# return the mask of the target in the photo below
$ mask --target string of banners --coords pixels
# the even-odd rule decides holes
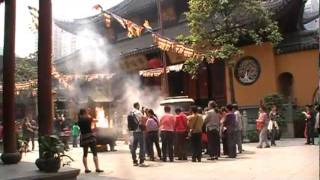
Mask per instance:
[[[37,84],[37,81],[35,80],[28,80],[30,81],[20,82],[15,83],[15,88],[17,91],[22,90],[26,90],[34,88]],[[0,89],[2,92],[3,88],[3,84],[0,85]]]
[[[95,73],[97,74],[76,75],[66,75],[60,74],[53,66],[52,69],[52,76],[56,79],[57,79],[60,84],[65,88],[69,89],[72,87],[70,83],[76,80],[83,80],[87,81],[102,80],[110,79],[115,75],[113,74],[101,74]],[[15,83],[15,89],[18,91],[22,90],[26,90],[34,88],[37,86],[37,80],[35,79],[26,81],[23,82],[19,82]],[[0,84],[0,90],[3,90],[3,86],[4,85]]]
[[[121,17],[111,12],[103,10],[102,6],[98,4],[93,7],[93,8],[100,11],[103,16],[104,16],[105,20],[105,24],[108,29],[111,25],[111,21],[113,17],[123,28],[128,30],[128,34],[127,34],[129,38],[138,37],[142,35],[144,31],[146,31],[152,33],[153,41],[155,45],[159,48],[164,51],[170,51],[188,58],[204,59],[204,55],[198,52],[193,49],[175,41],[167,37],[163,36],[158,33],[154,32],[149,23],[146,19],[144,23],[142,26],[141,26],[127,19]]]
[[[93,74],[78,74],[66,75],[59,73],[53,66],[52,68],[52,76],[56,79],[57,79],[60,84],[64,86],[63,87],[68,89],[72,88],[71,82],[72,82],[76,80],[82,80],[89,81],[110,79],[115,75],[113,74],[101,74],[97,73]]]

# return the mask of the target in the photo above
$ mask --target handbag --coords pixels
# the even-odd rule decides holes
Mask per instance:
[[[270,131],[272,131],[273,127],[273,121],[271,119],[268,124],[267,130],[268,129]]]
[[[256,129],[258,130],[262,130],[264,125],[264,122],[257,121],[256,124]]]
[[[80,136],[80,146],[83,147],[87,146],[96,145],[96,137],[92,134],[94,133],[86,133],[88,134],[84,134]]]

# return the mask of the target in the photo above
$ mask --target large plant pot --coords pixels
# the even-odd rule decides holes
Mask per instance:
[[[58,158],[54,158],[44,159],[38,158],[40,159],[37,159],[35,163],[36,163],[36,165],[40,171],[47,172],[56,172],[60,169],[61,165],[61,160]]]

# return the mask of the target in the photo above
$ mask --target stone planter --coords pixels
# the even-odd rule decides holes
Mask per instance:
[[[60,158],[54,158],[44,159],[38,158],[40,159],[37,159],[35,163],[36,163],[36,165],[40,171],[47,172],[58,172],[58,170],[59,170],[61,166],[61,162]]]

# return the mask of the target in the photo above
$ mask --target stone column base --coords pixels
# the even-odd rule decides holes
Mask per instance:
[[[16,163],[20,162],[21,158],[21,154],[18,152],[14,152],[16,153],[4,153],[1,155],[1,159],[4,164],[18,164]]]

